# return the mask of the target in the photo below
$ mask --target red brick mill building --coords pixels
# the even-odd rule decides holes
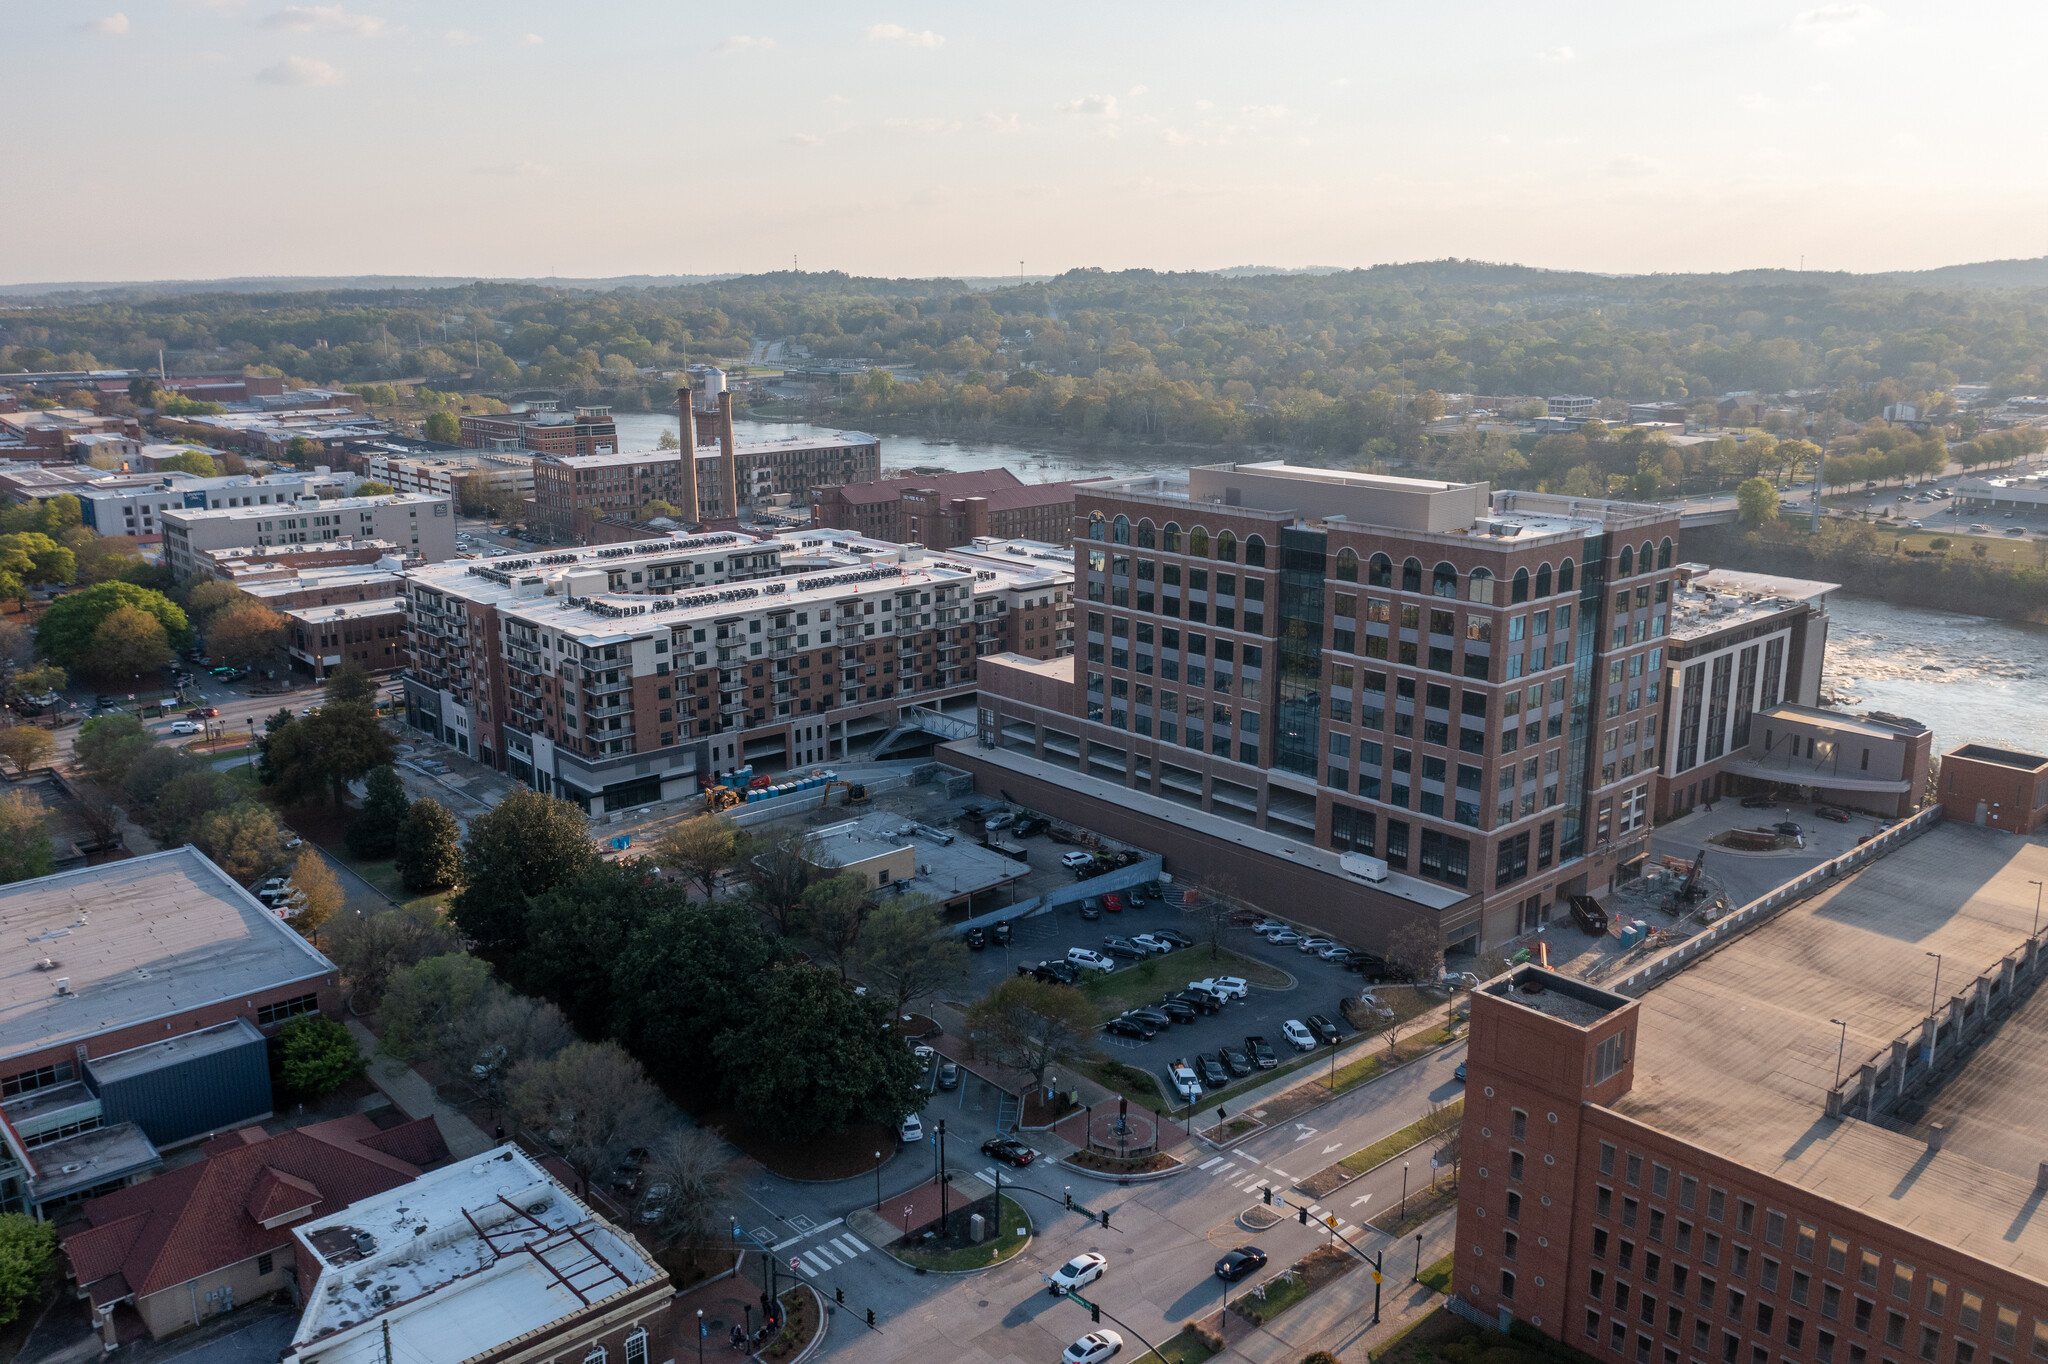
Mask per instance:
[[[2048,878],[2048,848],[1953,820],[1935,825],[1860,869],[1822,877],[1818,894],[1686,945],[1660,966],[1601,987],[1526,964],[1474,991],[1454,1288],[1465,1312],[1505,1327],[1517,1319],[1602,1359],[1631,1364],[2008,1364],[2048,1358],[2048,1106],[2043,1087],[2048,999],[2035,990],[2045,967],[2035,911],[2037,883]]]

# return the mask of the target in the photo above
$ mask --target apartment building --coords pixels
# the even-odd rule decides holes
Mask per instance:
[[[474,563],[428,565],[409,572],[407,723],[535,786],[599,812],[689,794],[699,778],[750,763],[781,766],[843,759],[890,737],[905,710],[969,710],[980,659],[1000,651],[1050,658],[1071,645],[1068,555],[1054,546],[998,543],[936,555],[833,531],[766,537],[718,533]]]
[[[492,415],[463,414],[459,419],[462,446],[472,449],[510,452],[523,450],[561,457],[594,456],[614,453],[618,446],[616,426],[608,406],[583,406],[566,413],[538,406],[531,410]]]
[[[1669,508],[1272,464],[1196,466],[1185,479],[1109,480],[1076,488],[1076,656],[1063,688],[1043,670],[984,665],[980,747],[956,755],[1023,800],[1166,853],[1178,868],[1267,881],[1308,924],[1369,946],[1417,919],[1439,928],[1448,946],[1475,951],[1541,925],[1553,902],[1606,877],[1646,845],[1678,522]],[[1366,884],[1340,879],[1345,852],[1382,860],[1386,874]]]
[[[236,451],[270,460],[290,460],[293,441],[305,441],[313,447],[319,460],[335,466],[344,463],[350,444],[388,435],[386,423],[359,410],[360,399],[354,407],[342,404],[281,411],[231,412],[208,416],[156,417],[153,424],[165,435],[193,437],[212,447]]]
[[[523,499],[533,496],[533,461],[531,456],[514,453],[494,453],[466,456],[405,456],[389,453],[373,453],[364,458],[362,465],[364,477],[390,485],[395,491],[433,493],[452,498],[462,480],[476,476],[511,489]]]
[[[606,516],[633,516],[651,499],[680,507],[686,497],[683,462],[675,451],[645,451],[636,453],[573,457],[539,456],[533,462],[531,472],[534,518],[556,539],[584,541],[591,539],[591,523]]]
[[[306,498],[281,506],[258,505],[219,509],[174,509],[160,512],[167,563],[180,578],[201,571],[201,556],[207,552],[250,546],[320,545],[358,539],[390,541],[408,558],[435,562],[455,557],[454,518],[451,500],[443,496],[415,493],[396,493],[368,497]]]
[[[877,538],[943,549],[982,537],[1060,542],[1071,534],[1075,482],[1024,484],[1006,467],[955,473],[883,479],[816,488],[811,495],[812,525],[848,529]]]
[[[135,418],[100,414],[91,410],[71,408],[50,408],[0,413],[0,458],[35,463],[70,463],[81,457],[77,453],[79,439],[89,435],[114,435],[136,443],[142,440],[141,426]]]
[[[322,605],[394,595],[394,587],[401,582],[405,561],[395,546],[385,541],[352,539],[312,544],[264,547],[244,546],[195,554],[200,573],[241,587],[245,592],[277,610],[290,606]]]
[[[162,513],[172,510],[205,510],[292,505],[304,497],[333,496],[349,493],[359,481],[353,474],[333,474],[324,467],[310,472],[289,472],[262,476],[239,475],[204,478],[174,472],[144,475],[115,475],[69,490],[79,499],[83,524],[102,534],[144,538],[162,534]]]
[[[345,662],[353,662],[372,673],[392,672],[405,665],[404,640],[409,621],[405,598],[396,595],[328,606],[288,607],[285,649],[293,672],[319,682]]]
[[[1614,1364],[2008,1364],[2048,1356],[2048,1229],[2036,1215],[2047,1183],[2034,1090],[2015,1079],[2036,1067],[2048,998],[2037,989],[2047,963],[2035,915],[2035,887],[2048,873],[2048,850],[1948,820],[1703,952],[1696,940],[1634,967],[1636,986],[1608,990],[1527,964],[1474,990],[1462,1139],[1454,1285],[1461,1312],[1505,1329],[1517,1320]]]

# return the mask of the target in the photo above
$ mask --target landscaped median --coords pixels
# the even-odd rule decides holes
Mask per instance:
[[[1330,1245],[1316,1249],[1280,1273],[1240,1295],[1229,1304],[1229,1310],[1254,1326],[1267,1323],[1318,1289],[1339,1278],[1361,1263],[1356,1254],[1347,1248]]]
[[[1191,1322],[1157,1349],[1141,1356],[1132,1364],[1203,1364],[1223,1349],[1223,1339],[1210,1328]]]
[[[1425,1117],[1343,1158],[1297,1184],[1301,1190],[1319,1199],[1382,1163],[1426,1142],[1448,1136],[1461,1120],[1463,1101],[1461,1097],[1435,1108]]]
[[[912,1234],[884,1248],[895,1258],[922,1273],[961,1274],[984,1270],[1016,1256],[1031,1241],[1031,1220],[1023,1206],[1006,1195],[993,1194],[950,1210],[942,1235],[937,1228],[914,1228]],[[971,1218],[978,1213],[984,1218],[984,1239],[977,1243],[971,1239]]]

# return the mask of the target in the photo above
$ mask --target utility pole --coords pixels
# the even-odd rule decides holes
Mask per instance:
[[[937,1135],[938,1179],[941,1202],[940,1234],[942,1241],[946,1234],[949,1212],[949,1188],[946,1175],[945,1154],[946,1122],[943,1118],[939,1120]]]

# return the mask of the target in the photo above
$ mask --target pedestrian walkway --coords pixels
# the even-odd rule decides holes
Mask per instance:
[[[1265,1206],[1284,1216],[1291,1216],[1305,1204],[1310,1217],[1320,1220],[1331,1215],[1337,1216],[1336,1230],[1343,1235],[1377,1235],[1365,1231],[1333,1208],[1327,1207],[1298,1193],[1290,1195],[1287,1188],[1297,1177],[1273,1165],[1266,1165],[1246,1157],[1234,1160],[1220,1154],[1193,1168],[1192,1175],[1227,1182],[1228,1187]]]
[[[452,1156],[460,1161],[492,1148],[494,1142],[476,1123],[437,1097],[432,1086],[414,1070],[376,1052],[377,1039],[359,1019],[348,1018],[346,1025],[370,1061],[368,1076],[410,1119],[432,1115]]]

